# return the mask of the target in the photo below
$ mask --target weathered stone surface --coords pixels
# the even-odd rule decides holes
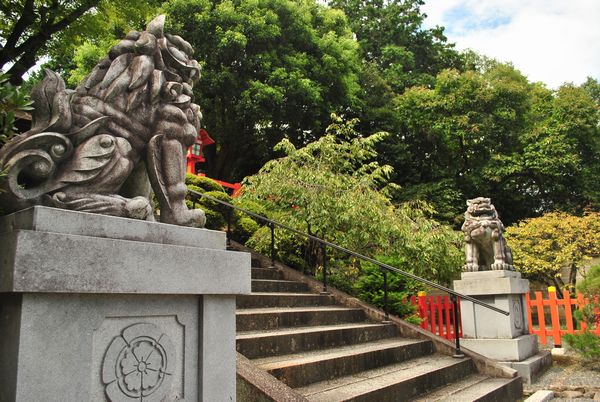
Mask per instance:
[[[210,230],[198,230],[194,228],[109,216],[82,212],[78,212],[40,206],[35,206],[7,215],[0,218],[0,234],[11,232],[17,230],[32,230],[55,233],[103,238],[115,238],[123,240],[205,248],[209,249],[226,250],[226,232]]]
[[[0,253],[4,256],[0,262],[0,291],[9,292],[143,293],[164,294],[240,294],[250,293],[250,256],[245,253],[232,253],[224,250],[225,240],[221,232],[193,229],[157,223],[102,216],[42,207],[35,207],[0,219]],[[108,237],[118,232],[118,227],[123,227],[124,239]],[[181,246],[173,244],[180,240],[187,245]],[[211,244],[217,249],[203,248]],[[137,235],[133,229],[140,229]],[[76,234],[67,234],[70,230]],[[189,231],[203,233],[193,234]]]
[[[552,365],[552,357],[549,351],[543,350],[530,357],[518,362],[501,362],[505,365],[516,370],[523,379],[525,384],[531,384],[537,380],[544,371]]]
[[[547,390],[539,390],[529,397],[529,398],[525,399],[525,402],[546,402],[551,400],[554,399],[554,395],[553,391]]]
[[[561,392],[561,396],[565,398],[572,399],[579,398],[583,397],[584,393],[580,391],[570,390],[569,391],[565,391]]]
[[[159,402],[164,400],[199,401],[235,400],[235,294],[250,293],[250,255],[224,250],[223,234],[199,229],[206,237],[202,245],[214,245],[216,250],[194,246],[186,239],[186,246],[177,246],[177,241],[189,228],[146,222],[133,222],[148,231],[136,240],[118,238],[115,234],[119,223],[125,228],[131,220],[97,215],[89,221],[103,230],[95,237],[92,229],[80,224],[81,213],[36,207],[31,211],[25,211],[1,221],[0,284],[4,293],[0,293],[0,401],[124,401]],[[128,238],[134,235],[128,228],[123,230]],[[51,221],[56,222],[56,231],[51,231]],[[77,234],[61,233],[73,230]]]
[[[461,280],[454,280],[454,288],[457,292],[473,296],[501,295],[516,294],[524,294],[529,292],[529,281],[525,279],[521,279],[520,274],[515,272],[517,275],[492,276],[487,274],[493,272],[502,275],[502,273],[513,271],[480,271],[480,272],[461,273]]]
[[[490,270],[514,270],[511,250],[507,245],[503,237],[504,226],[499,219],[495,208],[491,203],[490,198],[479,197],[467,201],[467,210],[465,213],[465,221],[462,226],[462,230],[465,234],[464,238],[466,245],[465,249],[466,255],[466,264],[463,268],[463,271],[472,272]]]
[[[181,37],[163,32],[164,16],[159,16],[142,32],[132,31],[101,60],[86,79],[74,91],[67,89],[60,75],[46,69],[46,78],[32,90],[32,98],[36,107],[33,113],[33,126],[30,131],[14,138],[0,150],[0,164],[7,173],[0,196],[0,207],[10,212],[34,205],[44,205],[67,209],[147,220],[154,220],[150,197],[153,190],[160,204],[162,222],[202,227],[206,220],[203,210],[188,210],[185,203],[185,156],[187,148],[193,143],[200,127],[201,110],[193,101],[192,85],[200,76],[200,64],[193,59],[193,48]]]
[[[534,335],[524,335],[511,339],[470,339],[466,338],[461,340],[461,345],[466,348],[490,358],[502,361],[511,361],[515,362],[524,360],[537,353],[537,337]]]

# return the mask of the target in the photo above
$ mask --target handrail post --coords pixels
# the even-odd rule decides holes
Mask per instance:
[[[270,222],[269,225],[271,237],[270,251],[271,257],[271,264],[269,268],[275,268],[275,230],[274,232],[275,227],[273,222]]]
[[[454,316],[454,324],[455,346],[455,354],[452,356],[455,358],[463,358],[466,356],[462,352],[460,348],[460,339],[459,341],[460,336],[459,332],[460,330],[458,304],[458,299],[456,295],[452,294],[450,296],[453,304]]]
[[[379,267],[382,269],[382,270],[384,282],[384,322],[389,322],[388,299],[388,287],[387,274],[387,270],[384,268]]]
[[[322,264],[323,270],[323,288],[321,293],[324,294],[328,294],[327,281],[327,261],[326,250],[326,246],[324,243],[320,243],[321,248],[321,252],[323,260],[323,266]]]

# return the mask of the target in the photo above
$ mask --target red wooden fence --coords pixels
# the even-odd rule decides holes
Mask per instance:
[[[570,292],[565,290],[562,299],[558,299],[554,288],[549,287],[548,299],[544,300],[541,291],[536,291],[533,299],[526,293],[526,308],[530,333],[538,335],[541,343],[545,345],[548,337],[552,337],[555,346],[561,346],[561,335],[579,333],[586,329],[600,336],[600,310],[597,314],[597,323],[589,328],[583,321],[578,324],[580,328],[576,328],[572,312],[589,304],[589,300],[579,293],[573,298]],[[453,305],[448,296],[428,296],[423,292],[419,292],[419,296],[410,296],[410,302],[417,307],[417,312],[421,320],[420,327],[449,340],[454,340],[454,322]],[[537,312],[537,319],[534,323],[532,311]],[[462,337],[462,327],[459,327],[459,336]],[[458,305],[460,315],[460,299]]]
[[[586,323],[580,322],[580,329],[575,328],[573,317],[573,311],[589,304],[589,300],[579,293],[572,299],[569,291],[563,291],[563,299],[558,299],[554,288],[550,286],[547,300],[543,299],[542,292],[536,291],[533,300],[527,293],[526,298],[528,321],[530,333],[538,335],[541,343],[545,345],[547,342],[547,337],[551,337],[555,346],[561,346],[561,335],[579,333],[586,329],[600,336],[600,322],[597,321],[595,327],[587,328]],[[533,309],[537,312],[537,324],[535,329],[532,314]],[[548,311],[550,318],[550,322],[546,321]],[[561,314],[565,319],[561,322]],[[600,314],[596,316],[600,319]]]
[[[419,293],[418,297],[410,296],[410,302],[417,307],[418,314],[421,319],[421,327],[433,333],[450,340],[455,340],[454,329],[454,309],[453,304],[447,295],[443,296],[427,296],[424,291]],[[459,336],[462,337],[462,329],[459,321]],[[460,299],[458,303],[459,315],[460,318]]]

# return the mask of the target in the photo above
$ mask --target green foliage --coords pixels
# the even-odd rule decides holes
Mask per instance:
[[[217,230],[221,230],[225,227],[226,223],[225,217],[220,213],[214,210],[204,207],[200,208],[205,212],[206,217],[206,221],[205,228],[210,229]]]
[[[589,297],[592,297],[600,295],[600,264],[599,264],[590,268],[590,269],[586,274],[584,280],[577,285],[577,289],[585,295]]]
[[[329,8],[314,0],[300,2],[285,0],[243,0],[239,1],[169,0],[163,5],[170,31],[181,35],[191,43],[203,68],[203,76],[195,87],[198,102],[202,108],[204,116],[203,125],[217,142],[218,154],[209,167],[209,176],[231,180],[255,171],[273,156],[273,146],[286,136],[295,145],[305,144],[322,132],[332,111],[344,111],[355,102],[358,90],[357,75],[360,66],[358,47],[343,13]]]
[[[583,295],[591,301],[584,308],[575,311],[576,317],[579,321],[585,322],[588,326],[584,332],[577,334],[569,334],[564,337],[567,343],[584,358],[586,363],[597,369],[600,369],[600,337],[590,332],[589,328],[593,326],[600,326],[600,263],[590,269],[582,282],[578,284],[577,288]]]
[[[233,229],[232,236],[233,240],[235,240],[243,244],[260,228],[259,224],[253,219],[247,216],[241,216],[236,223]]]
[[[431,279],[447,283],[455,277],[461,265],[462,253],[457,246],[459,235],[448,227],[439,224],[428,217],[431,212],[425,204],[405,204],[399,207],[393,205],[382,190],[389,190],[388,176],[391,169],[372,161],[376,156],[375,145],[386,135],[380,134],[364,137],[354,131],[355,120],[346,123],[337,119],[322,138],[298,150],[288,141],[283,141],[276,147],[287,156],[268,162],[256,175],[247,178],[238,202],[262,204],[266,216],[300,230],[334,242],[351,250],[368,255],[384,255],[395,258],[400,268]],[[297,237],[293,241],[288,239],[290,235],[277,230],[278,254],[279,258],[303,258],[305,262],[303,269],[323,265],[320,246]],[[333,281],[345,290],[360,274],[360,269],[354,273],[348,256],[329,250],[328,255]],[[247,243],[267,250],[270,239],[267,231],[260,229]]]
[[[445,70],[438,74],[433,87],[414,87],[406,90],[396,101],[400,129],[384,141],[381,151],[383,160],[392,165],[399,175],[393,178],[403,187],[397,200],[415,199],[431,202],[444,220],[453,222],[464,210],[464,199],[482,195],[491,197],[506,224],[554,210],[581,213],[585,208],[600,209],[600,185],[596,179],[600,171],[600,161],[592,156],[600,153],[600,110],[588,93],[582,88],[566,85],[553,92],[538,84],[532,84],[511,65],[473,56],[477,70]]]
[[[419,9],[423,2],[419,0],[330,0],[329,4],[344,11],[348,17],[351,27],[357,38],[365,61],[375,63],[385,80],[400,94],[404,88],[416,85],[426,85],[432,83],[436,74],[444,68],[460,66],[460,55],[447,43],[441,27],[424,30],[423,25],[426,15]]]
[[[228,216],[231,215],[231,221],[232,225],[237,219],[237,216],[234,211],[224,205],[210,199],[203,197],[199,201],[199,205],[207,214],[207,221],[206,228],[213,229],[222,229],[227,223]],[[230,196],[224,192],[220,191],[209,191],[204,194],[225,202],[231,203],[232,201]],[[209,218],[208,211],[210,212],[211,221]]]
[[[0,71],[0,147],[12,137],[15,133],[16,128],[14,126],[16,118],[16,113],[28,111],[32,109],[32,104],[27,93],[17,86],[12,85],[9,81],[9,75],[8,75]]]
[[[311,268],[307,263],[303,257],[306,250],[306,245],[302,238],[291,234],[287,231],[275,228],[275,235],[276,240],[275,247],[276,258],[283,263],[304,273],[308,273]],[[269,227],[263,226],[256,230],[246,243],[246,246],[258,252],[268,256],[271,256],[271,236]]]
[[[596,369],[600,369],[600,337],[588,331],[577,334],[565,334],[564,339],[569,345],[585,359],[585,363]]]
[[[195,190],[201,192],[214,191],[221,192],[225,192],[224,188],[218,183],[212,179],[204,176],[200,176],[187,173],[186,175],[185,182],[188,187],[191,185],[198,187],[201,190]]]
[[[563,267],[567,266],[571,269],[566,285],[572,288],[575,284],[577,271],[592,257],[600,255],[600,213],[589,213],[581,217],[559,212],[552,212],[537,218],[528,219],[507,228],[505,233],[508,244],[512,247],[515,266],[528,278],[561,288],[565,286],[560,274]]]
[[[359,298],[368,302],[380,308],[384,308],[384,279],[383,274],[380,268],[369,263],[362,264],[362,274],[352,286],[355,293]],[[389,312],[397,315],[402,318],[413,315],[416,309],[408,300],[411,292],[407,287],[404,279],[399,275],[387,273],[388,289],[388,304]]]
[[[186,201],[186,205],[191,209],[195,207],[204,210],[207,220],[205,227],[209,229],[221,230],[226,226],[228,214],[231,214],[231,225],[237,222],[238,215],[229,208],[217,202],[204,197],[200,197],[195,204],[189,197]],[[220,184],[209,178],[190,174],[186,174],[185,183],[189,189],[215,198],[232,204],[232,199],[224,190]]]
[[[13,62],[9,69],[13,83],[20,83],[22,75],[33,66],[43,56],[49,56],[50,60],[46,66],[63,73],[68,82],[75,82],[75,77],[71,78],[68,72],[71,68],[77,66],[76,77],[85,76],[85,65],[91,63],[90,58],[83,54],[97,54],[96,46],[105,50],[109,40],[120,39],[131,29],[143,29],[148,17],[157,15],[157,7],[163,1],[119,0],[76,0],[65,2],[43,0],[35,1],[16,0],[10,3],[9,7],[0,7],[0,36],[4,39],[3,46],[0,50],[0,67]],[[81,45],[88,48],[83,50],[78,49]]]

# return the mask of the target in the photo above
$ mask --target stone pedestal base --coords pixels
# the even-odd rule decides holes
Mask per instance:
[[[537,337],[528,333],[524,296],[529,290],[529,282],[521,277],[520,272],[510,271],[481,271],[462,273],[461,280],[454,281],[454,289],[458,292],[462,293],[509,312],[509,317],[468,301],[461,300],[461,314],[463,334],[465,338],[460,341],[462,346],[517,370],[525,382],[529,383],[551,363],[546,352],[538,353]]]
[[[0,219],[0,345],[0,401],[101,401],[138,402],[235,400],[235,294],[250,293],[250,258],[249,254],[225,251],[225,236],[219,232],[39,207],[35,207]]]
[[[461,345],[466,348],[493,359],[503,361],[522,361],[538,352],[537,337],[534,335],[523,335],[516,338],[510,339],[471,339],[467,338],[461,339]]]
[[[526,384],[530,384],[536,381],[546,369],[552,365],[552,357],[550,352],[546,350],[539,352],[532,356],[522,361],[516,362],[499,362],[508,367],[516,370]]]
[[[528,334],[525,310],[524,296],[529,290],[529,281],[522,279],[520,273],[513,271],[482,271],[478,272],[466,272],[461,274],[461,280],[454,281],[454,290],[511,313],[507,316],[465,300],[461,300],[461,314],[463,334],[466,338],[509,339]]]

